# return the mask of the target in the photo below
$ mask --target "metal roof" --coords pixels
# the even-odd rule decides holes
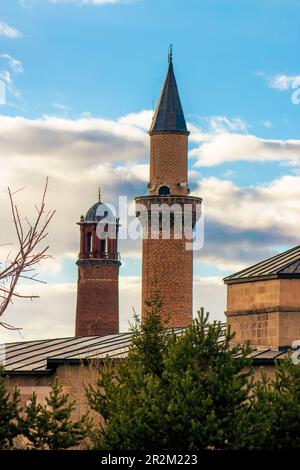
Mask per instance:
[[[109,358],[123,358],[127,356],[131,341],[131,337],[130,333],[121,333],[113,335],[49,339],[37,341],[21,342],[3,344],[0,348],[0,364],[4,365],[5,371],[8,375],[49,374],[53,373],[58,365],[64,363],[75,364],[87,361]],[[286,357],[287,352],[264,348],[266,349],[254,349],[251,354],[255,364],[271,363],[278,358]],[[176,334],[181,334],[184,330],[180,328],[176,328]]]
[[[95,359],[103,359],[107,357],[114,358],[120,358],[125,357],[128,352],[130,341],[130,333],[120,333],[114,335],[98,336],[78,337],[51,339],[36,341],[12,343],[3,344],[0,348],[0,363],[4,366],[6,373],[49,373],[55,368],[55,364],[62,362],[70,362]]]
[[[263,349],[253,349],[250,355],[250,356],[253,361],[253,365],[259,366],[260,365],[269,365],[274,364],[275,360],[287,358],[289,353],[287,349],[281,350],[276,350],[269,348],[265,348]]]
[[[188,132],[182,107],[176,82],[172,61],[170,59],[168,71],[163,88],[152,122],[149,132],[151,134],[158,132],[180,132],[188,134]]]
[[[98,222],[105,218],[105,222],[112,224],[116,224],[117,220],[115,215],[113,214],[112,209],[102,202],[101,201],[97,202],[92,206],[90,208],[79,224],[93,222]]]
[[[65,338],[49,339],[36,341],[9,343],[0,345],[0,364],[4,366],[5,372],[9,374],[16,374],[29,373],[33,374],[52,373],[59,363],[74,363],[89,360],[93,360],[109,358],[121,358],[126,357],[131,343],[131,333],[119,333],[102,336],[86,336]],[[175,328],[176,335],[182,333],[183,328]]]
[[[300,278],[300,245],[297,246],[282,253],[260,262],[252,266],[227,277],[223,280],[227,284],[231,284],[239,282],[244,282],[264,279],[289,278]]]

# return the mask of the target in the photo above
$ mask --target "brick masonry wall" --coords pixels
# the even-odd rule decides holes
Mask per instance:
[[[300,339],[300,279],[275,279],[264,281],[250,282],[228,285],[227,313],[226,311],[228,322],[232,329],[236,334],[235,341],[242,342],[249,340],[253,345],[262,346],[266,346],[274,348],[290,346],[295,339]]]
[[[153,284],[156,280],[164,302],[163,313],[164,320],[168,320],[168,325],[174,327],[183,327],[189,325],[192,321],[192,298],[193,276],[193,252],[186,249],[186,238],[178,239],[162,239],[160,233],[160,239],[143,239],[142,286],[142,318],[145,318],[145,307],[144,302],[149,296]],[[160,186],[169,186],[171,196],[187,196],[188,192],[187,181],[187,156],[188,136],[182,133],[173,133],[164,132],[151,134],[150,141],[150,173],[149,192],[150,196],[158,195]],[[180,183],[187,183],[181,186]]]
[[[119,268],[116,266],[108,266],[99,264],[90,266],[79,266],[79,271],[77,295],[76,328],[76,336],[97,335],[119,332],[119,320],[118,316],[119,304],[118,279],[118,274]]]
[[[143,244],[142,283],[142,315],[144,318],[145,312],[144,300],[149,296],[154,281],[156,280],[164,302],[162,315],[165,320],[169,319],[168,325],[171,327],[183,327],[189,325],[192,321],[192,306],[193,252],[186,250],[185,239],[174,240],[154,239],[144,239]]]
[[[151,135],[150,144],[150,195],[158,194],[159,186],[166,185],[171,189],[171,194],[178,195],[187,195],[187,187],[179,187],[177,183],[187,182],[187,154],[188,136],[183,134],[169,133]]]

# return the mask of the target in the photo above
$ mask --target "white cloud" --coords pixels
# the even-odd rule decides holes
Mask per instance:
[[[143,129],[148,125],[145,118],[149,112],[145,111],[140,114],[131,114],[115,121],[100,119],[81,119],[76,121],[47,117],[37,120],[0,116],[0,203],[1,243],[15,242],[13,235],[7,195],[4,191],[8,184],[14,189],[22,188],[26,181],[26,188],[15,196],[22,217],[32,218],[34,203],[39,201],[41,190],[45,176],[50,175],[49,191],[47,197],[47,207],[58,210],[49,230],[50,253],[55,256],[55,260],[50,260],[39,267],[40,279],[47,277],[54,279],[62,274],[66,259],[74,261],[74,272],[70,275],[76,279],[76,269],[75,260],[78,252],[79,240],[79,230],[76,224],[80,217],[96,200],[99,183],[102,188],[103,199],[109,202],[114,201],[119,194],[127,195],[129,200],[145,191],[149,168],[142,160],[148,160],[148,138]],[[24,339],[74,335],[74,324],[76,300],[76,285],[72,283],[53,284],[22,286],[28,292],[40,295],[40,299],[30,302],[23,300],[18,301],[8,309],[6,321],[23,328]],[[128,323],[132,316],[132,306],[139,313],[141,300],[140,286],[141,280],[138,276],[124,277],[121,267],[120,286],[120,326],[123,331],[128,328]],[[124,264],[131,262],[129,257],[133,255],[137,261],[141,255],[141,242],[123,241],[120,245]],[[195,285],[195,309],[203,304],[204,284]],[[216,313],[220,311],[219,306],[212,307],[217,295],[205,296],[205,306]],[[16,332],[7,332],[0,330],[1,339],[19,340]],[[7,251],[5,246],[1,252],[2,258]]]
[[[12,86],[13,83],[10,72],[8,71],[0,71],[0,79],[4,81],[8,86]]]
[[[6,53],[4,54],[2,54],[1,57],[7,61],[10,67],[15,74],[23,74],[24,72],[24,68],[20,60],[18,60],[14,58],[10,55]]]
[[[227,131],[229,132],[238,131],[244,131],[250,126],[244,120],[239,117],[236,117],[231,119],[226,116],[222,115],[218,115],[206,118],[208,130],[211,133],[223,133]]]
[[[206,140],[198,147],[191,150],[190,155],[198,159],[197,166],[212,166],[221,164],[225,162],[244,161],[269,162],[275,161],[293,165],[300,165],[300,140],[292,139],[288,140],[272,139],[263,139],[256,136],[248,134],[226,133],[220,133],[206,136]],[[198,143],[201,142],[199,134],[191,135],[191,140]]]
[[[25,299],[19,300],[12,304],[7,311],[7,315],[3,317],[3,320],[17,327],[22,328],[21,333],[24,340],[42,339],[49,338],[73,336],[75,327],[76,297],[77,289],[77,283],[63,283],[59,284],[52,284],[28,286],[20,286],[19,291],[26,295],[30,295],[33,293],[41,297],[31,302]],[[133,308],[138,314],[140,311],[140,299],[141,281],[139,277],[131,276],[128,277],[120,276],[119,284],[120,286],[120,331],[128,331],[129,324],[132,320],[133,316]],[[9,331],[0,328],[0,342],[13,341],[19,341],[23,339],[17,331]],[[74,262],[74,270],[77,269]]]
[[[6,87],[4,82],[0,79],[0,106],[6,104]]]
[[[272,122],[269,120],[262,120],[264,121],[260,121],[259,124],[268,129],[272,128]]]
[[[225,317],[224,312],[226,309],[226,287],[223,282],[222,278],[218,277],[203,277],[195,276],[194,279],[194,290],[193,288],[194,297],[193,301],[194,305],[194,317],[197,311],[202,307],[204,307],[206,311],[210,313],[210,321],[216,320],[225,321]]]
[[[31,302],[27,300],[20,300],[13,304],[8,311],[7,317],[2,318],[6,321],[16,326],[22,328],[21,332],[22,336],[16,331],[8,331],[0,328],[0,343],[4,342],[52,338],[73,336],[75,327],[76,297],[77,283],[64,283],[60,284],[53,284],[30,286],[23,286],[21,290],[26,294],[35,293],[41,297]],[[224,320],[226,290],[220,278],[195,277],[194,284],[194,313],[203,305],[211,314],[211,319]],[[141,298],[141,278],[137,276],[121,276],[119,280],[120,290],[120,308],[119,312],[120,326],[120,331],[127,331],[133,318],[133,310],[140,314]]]
[[[103,198],[106,202],[116,203],[119,195],[127,195],[131,199],[136,195],[145,191],[148,175],[148,165],[142,161],[148,159],[148,138],[143,131],[127,124],[102,119],[83,119],[75,121],[55,118],[45,118],[38,120],[0,116],[0,171],[1,238],[0,243],[13,242],[10,214],[5,189],[9,184],[13,189],[26,188],[15,197],[23,216],[32,216],[34,203],[39,200],[42,187],[46,176],[50,177],[49,190],[47,200],[48,207],[58,209],[50,231],[49,239],[52,254],[59,258],[70,252],[78,252],[78,227],[76,223],[79,219],[97,199],[98,187],[101,186]]]
[[[76,305],[76,284],[66,283],[68,284],[54,284],[27,286],[23,286],[18,290],[27,296],[33,293],[41,297],[31,302],[26,299],[18,300],[7,309],[7,313],[2,317],[3,321],[22,329],[21,334],[16,331],[8,331],[2,328],[0,330],[0,338],[1,342],[14,341],[26,340],[73,336],[74,332]]]
[[[235,172],[231,169],[226,170],[223,174],[224,178],[228,179],[232,177],[233,176]]]
[[[299,238],[300,208],[298,202],[300,198],[300,176],[285,176],[267,184],[256,187],[238,187],[233,182],[221,180],[213,177],[204,179],[200,182],[195,194],[203,196],[205,207],[205,216],[212,220],[239,230],[242,238],[242,231],[253,230],[267,232],[274,231],[284,237],[294,237],[295,241]]]
[[[150,127],[152,118],[154,113],[150,110],[144,110],[138,113],[131,113],[119,119],[118,122],[122,124],[131,125],[142,129],[147,131]]]
[[[212,136],[220,134],[236,132],[242,132],[246,131],[249,126],[246,121],[239,117],[229,118],[223,115],[214,115],[216,116],[203,117],[200,119],[202,124],[203,129],[199,127],[190,122],[188,124],[188,128],[191,133],[190,140],[196,143],[200,143],[205,142],[211,140]]]
[[[0,36],[11,39],[16,39],[20,37],[22,37],[22,33],[15,28],[11,26],[10,26],[5,22],[2,20],[0,20]]]
[[[2,71],[0,71],[0,80],[2,80],[10,94],[14,96],[16,98],[20,99],[21,95],[18,89],[15,87],[13,79],[10,72],[6,70]]]
[[[210,140],[212,135],[210,131],[205,131],[190,122],[188,122],[187,127],[191,134],[190,135],[190,141],[196,143],[202,143]]]
[[[135,126],[124,124],[120,122],[102,119],[86,119],[71,120],[46,116],[40,119],[34,120],[18,117],[0,116],[0,127],[5,137],[1,139],[0,156],[15,157],[22,155],[43,158],[47,156],[53,158],[58,164],[70,167],[70,172],[74,166],[74,161],[77,165],[85,165],[88,160],[89,165],[99,163],[100,160],[107,162],[116,161],[122,161],[141,159],[146,156],[146,152],[148,148],[148,139],[145,132]],[[11,75],[7,72],[4,77],[7,83],[11,83]]]
[[[16,241],[12,237],[11,218],[5,189],[8,184],[15,189],[26,186],[16,197],[22,216],[32,214],[34,202],[38,202],[45,175],[51,176],[46,206],[57,210],[49,235],[50,252],[57,258],[40,268],[41,278],[48,274],[52,279],[61,274],[66,259],[75,261],[79,240],[79,230],[76,224],[80,217],[96,200],[99,183],[102,188],[103,199],[108,202],[115,202],[119,194],[127,195],[129,199],[145,191],[148,175],[149,139],[144,130],[151,116],[149,111],[142,111],[141,115],[133,113],[116,120],[85,118],[73,120],[46,117],[34,120],[17,117],[0,116],[0,205],[1,243]],[[297,240],[300,215],[298,202],[300,198],[300,176],[296,174],[279,179],[260,187],[240,188],[230,181],[213,178],[207,178],[200,181],[194,194],[204,198],[207,236],[204,250],[195,256],[196,261],[232,271],[269,256],[275,243],[282,244]],[[73,334],[76,298],[76,285],[68,284],[41,286],[30,286],[31,292],[40,293],[41,299],[32,303],[24,301],[16,302],[8,312],[7,321],[24,327],[24,336],[28,339],[49,336],[67,336]],[[219,280],[206,280],[195,278],[195,309],[203,306],[220,317],[224,309],[224,289]],[[120,314],[122,330],[126,329],[132,312],[132,305],[138,312],[140,307],[140,278],[120,276]],[[248,136],[221,132],[204,136],[209,144],[219,142],[218,152],[211,151],[204,155],[206,162],[225,152],[218,140],[225,135],[230,139],[241,138],[235,150],[236,160],[249,146]],[[251,135],[256,143],[251,149],[266,145],[270,154],[283,157],[284,150],[292,151],[296,158],[299,141],[263,141]],[[129,256],[137,258],[141,255],[141,243],[126,241],[120,245],[125,263],[131,263]],[[199,173],[194,170],[190,173],[195,183],[199,180]],[[201,130],[194,128],[193,136],[199,137]],[[290,149],[283,149],[287,142],[294,142]],[[76,277],[76,267],[74,263],[74,272]]]
[[[6,95],[11,94],[14,98],[21,99],[21,94],[17,87],[15,86],[14,81],[12,74],[9,70],[0,70],[0,82],[2,82],[2,88],[4,88],[5,94],[5,99],[0,100],[0,104],[6,104]],[[22,63],[18,60],[6,53],[1,54],[1,58],[5,60],[7,64],[13,73],[13,74],[18,75],[23,73],[24,69]]]
[[[59,103],[54,102],[53,101],[52,106],[60,111],[64,111],[65,112],[69,110],[69,107],[66,105]]]
[[[279,162],[283,164],[296,166],[300,164],[300,140],[294,139],[287,140],[279,139],[264,139],[246,132],[249,126],[241,117],[229,118],[225,116],[213,116],[202,119],[204,123],[202,128],[189,123],[188,127],[191,132],[190,141],[195,144],[194,148],[190,151],[190,156],[197,159],[196,167],[206,166],[204,167],[219,165],[226,162],[244,161],[261,162]],[[260,122],[260,124],[267,128],[273,127],[270,120]]]

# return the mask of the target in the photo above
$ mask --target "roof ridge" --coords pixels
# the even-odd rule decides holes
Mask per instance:
[[[271,265],[276,266],[276,261],[280,262],[285,260],[283,259],[294,253],[298,253],[300,258],[300,245],[298,245],[283,252],[275,255],[271,257],[261,261],[249,267],[243,269],[239,271],[224,278],[224,282],[226,282],[236,278],[239,279],[247,279],[247,276],[244,277],[243,274],[251,273],[248,277],[256,277],[253,275],[257,272],[258,268],[266,268]],[[277,266],[278,270],[271,272],[270,271],[266,274],[277,274],[279,270],[285,266]],[[295,261],[296,259],[287,263],[287,266]],[[263,274],[258,274],[259,276]],[[299,253],[296,252],[299,251]]]

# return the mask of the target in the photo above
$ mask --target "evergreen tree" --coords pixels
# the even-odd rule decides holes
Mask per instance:
[[[288,358],[277,362],[275,369],[275,376],[272,380],[263,370],[261,379],[257,381],[250,397],[247,413],[242,415],[238,425],[244,430],[240,434],[240,440],[236,442],[235,449],[280,450],[300,450],[300,366],[296,365]]]
[[[263,394],[256,399],[256,407],[254,410],[257,418],[257,407],[267,418],[267,424],[269,431],[266,435],[261,448],[272,450],[300,450],[300,366],[296,365],[288,358],[276,363],[275,376],[273,380],[265,378]]]
[[[252,389],[249,394],[248,400],[242,413],[240,413],[238,421],[235,424],[236,427],[235,432],[237,439],[235,439],[231,448],[235,450],[261,450],[266,448],[268,439],[272,430],[272,423],[274,420],[274,408],[269,406],[272,399],[272,391],[269,378],[267,376],[264,370],[262,370],[260,379],[255,382]]]
[[[132,440],[133,436],[126,436],[126,430],[129,426],[138,437],[139,440],[143,439],[149,448],[151,441],[154,448],[159,430],[160,414],[159,403],[154,404],[159,394],[159,378],[162,374],[164,355],[166,351],[168,342],[173,338],[170,332],[166,332],[165,326],[162,322],[160,314],[163,302],[155,283],[153,283],[151,295],[146,303],[145,313],[146,321],[141,323],[137,315],[134,315],[135,323],[131,325],[132,341],[127,360],[114,360],[108,359],[100,370],[96,388],[88,385],[87,394],[92,409],[98,412],[101,418],[98,429],[94,428],[93,437],[95,448],[108,449],[112,448],[135,449]],[[153,402],[152,415],[148,417],[148,425],[144,420],[143,414],[147,411],[143,407],[151,398]],[[134,415],[127,415],[127,419],[124,419],[127,409],[135,410]],[[113,423],[109,428],[110,435],[108,439],[108,423]],[[119,447],[115,444],[120,438]],[[148,432],[144,432],[147,425]],[[149,395],[148,401],[144,398]],[[112,409],[115,410],[112,417]],[[149,423],[152,417],[152,424]],[[141,443],[138,448],[142,448]]]
[[[107,363],[105,368],[101,370],[97,386],[88,388],[87,395],[91,405],[102,417],[102,424],[94,435],[95,448],[108,449],[133,449],[137,450],[164,449],[219,449],[234,448],[239,438],[236,431],[242,415],[248,410],[249,394],[253,387],[251,379],[252,371],[247,357],[250,351],[248,346],[240,347],[231,345],[233,335],[219,323],[208,324],[208,317],[202,312],[189,328],[180,335],[166,331],[160,320],[161,299],[156,289],[147,303],[147,316],[143,325],[137,323],[133,331],[133,344],[129,354],[129,358],[121,363]]]
[[[142,323],[138,315],[134,313],[134,323],[130,328],[132,344],[129,353],[128,360],[134,364],[138,363],[143,370],[145,374],[152,374],[160,376],[163,369],[163,359],[167,348],[168,340],[172,333],[167,330],[167,321],[163,322],[161,318],[161,312],[163,305],[163,300],[155,280],[152,284],[152,289],[150,297],[145,302],[145,308],[144,317],[146,321]]]
[[[243,415],[247,412],[249,395],[253,387],[252,381],[253,373],[251,362],[247,359],[250,349],[248,345],[242,347],[232,345],[233,336],[229,329],[224,330],[224,326],[220,322],[208,323],[208,317],[202,309],[198,317],[182,336],[169,345],[168,353],[165,359],[165,368],[163,376],[163,386],[167,386],[167,423],[168,447],[191,449],[233,449],[240,438],[236,431]]]
[[[79,421],[72,420],[72,414],[75,410],[75,401],[70,401],[69,395],[63,392],[63,389],[57,378],[53,384],[49,396],[45,398],[47,404],[43,405],[37,403],[37,398],[34,392],[24,411],[23,429],[23,433],[29,441],[28,447],[32,449],[47,450],[45,449],[54,450],[66,449],[79,445],[88,434],[91,423],[85,414]]]
[[[20,396],[19,392],[16,388],[11,395],[7,392],[2,368],[0,368],[0,449],[3,450],[13,449],[13,439],[19,434],[20,418]]]

